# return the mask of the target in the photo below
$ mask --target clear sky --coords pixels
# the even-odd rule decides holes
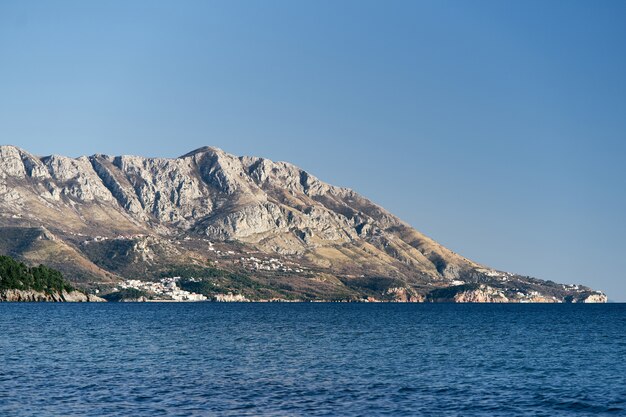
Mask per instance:
[[[206,144],[231,152],[294,162],[325,181],[357,190],[453,250],[492,267],[566,283],[582,283],[606,291],[612,300],[626,301],[626,1],[477,1],[321,1],[20,1],[1,0],[0,5],[0,143],[17,145],[42,156],[53,153],[73,156],[100,153],[174,157]]]

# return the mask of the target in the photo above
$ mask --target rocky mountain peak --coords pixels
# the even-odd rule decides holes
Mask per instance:
[[[219,153],[224,154],[224,151],[219,148],[210,146],[203,146],[187,153],[179,157],[179,159],[190,158],[195,156],[199,154],[211,153],[214,154]]]

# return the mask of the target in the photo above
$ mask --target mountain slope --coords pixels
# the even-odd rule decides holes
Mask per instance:
[[[215,267],[244,274],[255,283],[243,288],[220,280],[221,290],[244,292],[251,298],[332,299],[432,300],[443,301],[475,300],[484,301],[566,301],[603,300],[603,295],[583,287],[560,285],[493,270],[471,261],[434,242],[382,208],[351,190],[332,186],[291,164],[252,157],[237,157],[207,146],[175,159],[96,155],[74,159],[60,156],[37,157],[13,146],[1,146],[0,154],[0,248],[11,240],[11,254],[27,259],[33,256],[33,246],[15,239],[15,228],[42,230],[76,260],[67,276],[86,287],[106,284],[124,278],[153,279],[183,266]],[[45,251],[36,258],[43,261]]]

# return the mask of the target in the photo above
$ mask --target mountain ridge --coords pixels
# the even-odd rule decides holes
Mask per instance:
[[[176,265],[219,265],[225,269],[249,274],[262,289],[256,294],[246,287],[249,297],[322,299],[427,300],[431,291],[456,287],[461,291],[481,292],[481,297],[459,296],[460,299],[488,299],[493,288],[493,300],[521,301],[582,301],[590,299],[605,300],[605,295],[582,286],[567,286],[495,270],[470,260],[444,247],[387,211],[351,189],[330,185],[292,164],[256,157],[231,155],[216,147],[202,147],[175,158],[147,158],[139,156],[111,156],[100,154],[73,158],[57,155],[39,157],[12,145],[0,145],[0,247],[25,260],[50,261],[78,284],[88,287],[104,286],[135,277],[147,279]],[[25,235],[44,236],[24,248],[15,242],[16,229],[23,229]],[[285,271],[266,269],[263,262],[279,257]],[[80,266],[72,271],[51,253],[63,253],[66,260]],[[287,268],[308,272],[286,274]],[[234,289],[223,283],[224,291]]]

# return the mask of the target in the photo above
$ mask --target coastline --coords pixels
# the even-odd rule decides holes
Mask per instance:
[[[373,300],[277,300],[275,299],[267,300],[177,300],[157,299],[109,301],[96,296],[83,294],[77,297],[73,296],[67,296],[63,299],[56,295],[41,293],[30,294],[16,297],[5,297],[3,293],[0,293],[0,303],[62,303],[66,302],[73,303],[169,303],[213,303],[217,304],[226,303],[246,303],[253,304],[282,303],[286,304],[295,303],[307,304],[316,303],[322,304],[327,303],[340,303],[363,304],[377,303],[382,304],[607,304],[607,301],[587,301],[575,302],[553,301],[527,301],[523,302],[517,301],[457,301],[451,300],[421,301]]]
[[[0,290],[0,302],[107,302],[104,299],[94,295],[84,293],[76,290],[69,292],[65,291],[53,293],[43,292],[32,290],[6,289],[4,290]]]

